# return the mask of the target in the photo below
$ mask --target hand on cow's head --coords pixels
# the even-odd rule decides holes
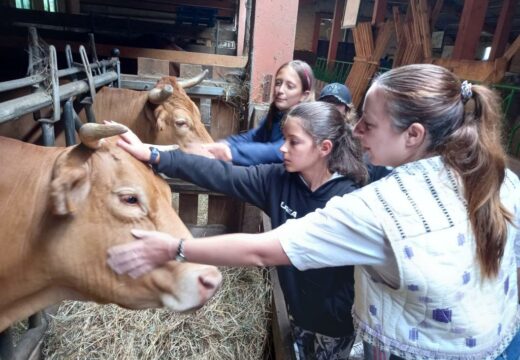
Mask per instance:
[[[215,267],[196,264],[170,262],[175,258],[180,240],[162,232],[133,229],[132,234],[137,240],[132,242],[112,247],[108,250],[107,264],[119,275],[127,274],[133,278],[137,278],[158,268],[169,265],[175,271],[179,271],[178,283],[174,286],[163,277],[158,269],[154,282],[166,290],[161,298],[163,305],[174,311],[186,311],[200,307],[213,296],[220,286],[222,277]]]

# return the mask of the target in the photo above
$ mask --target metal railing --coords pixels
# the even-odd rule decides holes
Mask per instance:
[[[344,84],[352,68],[353,62],[338,61],[334,60],[329,61],[325,58],[317,58],[314,66],[313,67],[313,71],[316,79],[323,81],[327,83],[338,82]],[[379,72],[385,72],[391,69],[384,67],[379,67]]]

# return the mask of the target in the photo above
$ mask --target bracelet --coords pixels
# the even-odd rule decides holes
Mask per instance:
[[[184,243],[185,239],[184,238],[180,238],[179,240],[179,244],[177,250],[176,257],[175,255],[175,260],[179,262],[184,262],[187,260],[184,253]]]

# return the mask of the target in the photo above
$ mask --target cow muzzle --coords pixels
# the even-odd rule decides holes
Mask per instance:
[[[183,278],[180,284],[176,284],[171,293],[162,293],[160,297],[164,306],[172,311],[179,312],[186,312],[195,310],[203,306],[217,291],[220,287],[222,280],[222,276],[219,270],[213,266],[204,266],[198,265],[200,268],[194,271],[193,269]]]

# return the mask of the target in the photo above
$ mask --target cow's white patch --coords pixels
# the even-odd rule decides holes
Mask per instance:
[[[184,312],[198,308],[201,306],[200,301],[187,301],[187,299],[179,299],[170,294],[162,293],[160,296],[162,302],[165,307],[172,311],[177,312]]]
[[[283,200],[280,204],[280,207],[287,213],[292,217],[295,218],[297,217],[297,213],[296,211],[291,209]]]

